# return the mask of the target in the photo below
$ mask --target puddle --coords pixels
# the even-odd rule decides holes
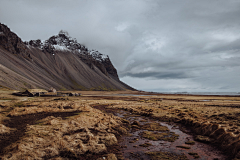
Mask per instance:
[[[173,132],[178,135],[179,135],[178,139],[173,142],[170,142],[161,140],[157,140],[153,141],[142,137],[140,133],[148,130],[136,129],[131,128],[129,132],[132,136],[122,136],[119,142],[122,147],[122,152],[125,159],[145,159],[143,160],[152,159],[144,152],[154,152],[158,151],[165,152],[169,152],[178,155],[184,154],[189,160],[196,159],[188,153],[195,153],[199,156],[198,160],[214,160],[212,159],[224,160],[229,159],[220,152],[220,151],[213,147],[203,143],[195,141],[195,145],[186,144],[184,143],[190,141],[194,141],[193,136],[186,133],[190,133],[190,130],[185,133],[180,130],[178,126],[174,123],[170,124],[153,120],[147,117],[132,115],[125,111],[120,111],[114,114],[127,120],[131,123],[134,121],[138,121],[142,125],[149,123],[158,123],[162,125],[162,126],[166,126],[169,130],[168,132]],[[153,146],[144,147],[138,146],[145,143],[151,143]],[[190,147],[190,149],[183,149],[176,146],[181,146]],[[151,131],[158,134],[163,132],[157,131]]]
[[[198,100],[201,102],[208,102],[213,100]]]

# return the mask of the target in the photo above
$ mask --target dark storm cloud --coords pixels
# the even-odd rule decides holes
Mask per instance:
[[[185,0],[102,0],[95,1],[93,0],[70,0],[66,1],[54,0],[43,0],[39,1],[31,0],[0,0],[0,21],[6,24],[24,40],[37,39],[39,38],[44,40],[57,33],[62,29],[68,31],[70,35],[91,49],[96,49],[105,54],[108,54],[119,73],[121,79],[136,88],[152,90],[158,88],[159,90],[190,91],[240,91],[240,86],[239,82],[240,76],[238,73],[240,68],[240,31],[240,1],[232,0],[221,0],[215,1],[203,0],[199,1]]]

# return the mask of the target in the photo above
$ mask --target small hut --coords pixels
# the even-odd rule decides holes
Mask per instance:
[[[23,92],[12,93],[14,94],[12,95],[22,96],[26,96],[31,97],[45,95],[43,94],[47,93],[47,91],[42,89],[28,89]]]
[[[35,95],[32,93],[28,90],[27,90],[23,92],[22,91],[22,95],[25,95],[29,97],[33,97]]]

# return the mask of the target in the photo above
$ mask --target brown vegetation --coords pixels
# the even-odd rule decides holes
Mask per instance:
[[[164,160],[188,160],[186,156],[184,155],[179,155],[167,152],[163,152],[159,151],[160,152],[147,152],[146,154],[150,156],[152,160],[161,160],[159,159]]]
[[[115,152],[111,146],[118,146],[118,136],[128,133],[129,127],[137,126],[137,129],[143,129],[142,136],[147,136],[163,140],[171,135],[167,128],[156,123],[150,123],[142,120],[143,126],[136,122],[130,122],[121,118],[117,117],[110,113],[105,113],[99,109],[109,108],[116,113],[119,109],[128,111],[133,115],[140,115],[143,117],[148,116],[156,120],[181,123],[192,129],[196,135],[194,140],[215,145],[221,149],[226,151],[225,154],[232,158],[240,158],[240,138],[239,140],[240,130],[239,119],[240,108],[236,106],[240,104],[240,97],[213,97],[172,95],[138,96],[131,97],[119,95],[117,92],[105,92],[105,96],[99,96],[104,92],[83,92],[81,97],[56,98],[46,97],[36,97],[32,98],[18,97],[13,97],[18,100],[1,101],[0,110],[0,118],[1,122],[0,129],[0,136],[1,150],[1,155],[2,159],[47,159],[62,158],[75,159],[85,157],[89,159],[105,158],[110,157],[121,159],[121,155],[116,148]],[[148,153],[148,156],[169,156],[168,153],[162,153]],[[0,97],[14,98],[8,93],[11,91],[2,91]],[[194,145],[194,141],[185,141],[187,145]],[[189,155],[197,157],[197,154],[189,152]],[[165,134],[160,136],[154,132]],[[211,99],[211,101],[203,101],[201,100]],[[229,107],[233,103],[235,107]],[[137,140],[133,138],[134,144]],[[170,156],[174,157],[174,154]]]

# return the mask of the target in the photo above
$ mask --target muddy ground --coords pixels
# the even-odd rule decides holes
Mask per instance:
[[[240,159],[240,123],[239,119],[240,111],[240,97],[234,96],[213,96],[179,95],[165,95],[161,94],[155,95],[151,93],[132,91],[125,92],[121,91],[109,92],[91,92],[83,91],[81,97],[36,97],[32,98],[24,97],[16,97],[11,95],[12,91],[3,89],[0,93],[0,153],[1,159],[113,159],[216,159]]]

